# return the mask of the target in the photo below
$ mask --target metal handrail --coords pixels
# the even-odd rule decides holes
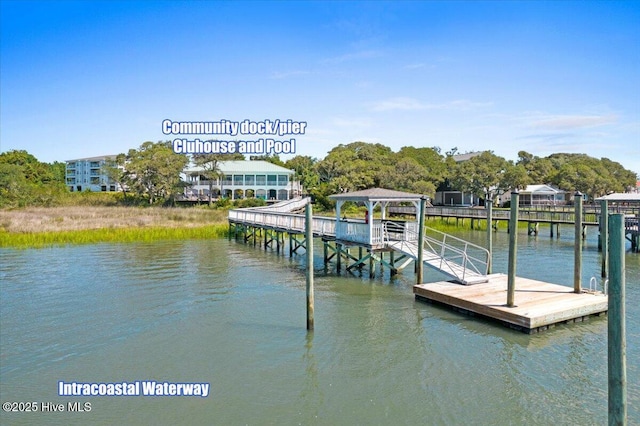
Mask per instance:
[[[440,260],[439,268],[444,270],[443,265],[446,265],[447,269],[454,273],[458,279],[465,280],[468,269],[469,270],[479,275],[486,275],[488,270],[489,256],[489,251],[482,247],[453,236],[425,226],[426,231],[439,235],[443,238],[439,239],[426,235],[424,236],[422,244],[418,244],[418,236],[417,232],[409,228],[406,224],[402,226],[396,223],[390,222],[385,222],[384,233],[385,240],[387,243],[399,241],[390,239],[391,234],[397,235],[402,232],[403,237],[400,241],[400,248],[404,247],[405,243],[413,245],[414,241],[416,249],[426,249],[431,253],[435,254]],[[476,250],[482,253],[484,260],[479,256],[473,256],[468,253],[470,249]],[[463,249],[447,242],[447,239],[463,245]],[[456,269],[462,267],[462,277],[458,276]]]

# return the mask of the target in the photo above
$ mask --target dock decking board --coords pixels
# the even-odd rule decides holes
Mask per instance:
[[[494,319],[529,333],[533,333],[557,324],[574,320],[580,321],[585,317],[606,313],[608,306],[608,297],[601,294],[584,293],[578,294],[572,292],[574,288],[520,277],[515,278],[515,307],[506,307],[507,293],[507,276],[503,274],[489,275],[489,282],[468,286],[447,282],[441,282],[415,285],[413,291],[417,297]]]

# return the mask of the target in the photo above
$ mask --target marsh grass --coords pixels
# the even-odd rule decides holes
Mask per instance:
[[[0,231],[0,247],[25,248],[38,248],[70,244],[87,244],[105,242],[147,242],[163,240],[201,239],[220,238],[227,235],[227,226],[222,224],[185,228],[152,227],[142,228],[108,228],[66,231],[50,231],[30,233],[9,233],[5,231]]]
[[[16,210],[0,210],[0,247],[14,247],[18,248],[39,247],[62,244],[107,242],[152,241],[166,239],[214,238],[225,236],[227,231],[227,211],[203,208],[122,207],[73,206],[69,207],[38,207]]]

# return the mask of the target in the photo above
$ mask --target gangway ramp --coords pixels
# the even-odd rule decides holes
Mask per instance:
[[[311,202],[311,198],[307,197],[303,198],[301,197],[298,197],[268,205],[264,206],[246,208],[241,210],[251,210],[264,211],[275,212],[288,213],[303,210],[305,206]]]
[[[425,234],[423,238],[422,251],[424,264],[449,276],[459,283],[468,285],[488,282],[489,278],[487,274],[490,256],[486,249],[450,235],[425,226]],[[419,252],[418,237],[417,231],[405,225],[404,227],[393,222],[386,222],[385,229],[386,245],[396,251],[403,253],[409,257],[417,260]]]

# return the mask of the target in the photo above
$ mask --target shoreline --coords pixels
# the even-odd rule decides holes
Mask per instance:
[[[177,239],[219,238],[227,235],[227,210],[203,208],[159,207],[80,206],[70,207],[35,207],[13,210],[0,210],[0,248],[39,248],[70,244],[86,244],[104,242],[119,242],[150,241]]]
[[[206,207],[148,207],[114,206],[66,206],[62,207],[33,207],[11,210],[0,210],[0,248],[12,248],[17,249],[40,248],[73,244],[89,244],[107,242],[118,243],[184,239],[224,238],[228,235],[228,209],[214,209]],[[445,232],[453,232],[461,230],[470,230],[470,223],[449,224],[441,219],[426,221],[426,225]],[[486,229],[482,224],[476,224],[475,231],[482,231]],[[321,214],[331,216],[331,212],[322,212]]]

